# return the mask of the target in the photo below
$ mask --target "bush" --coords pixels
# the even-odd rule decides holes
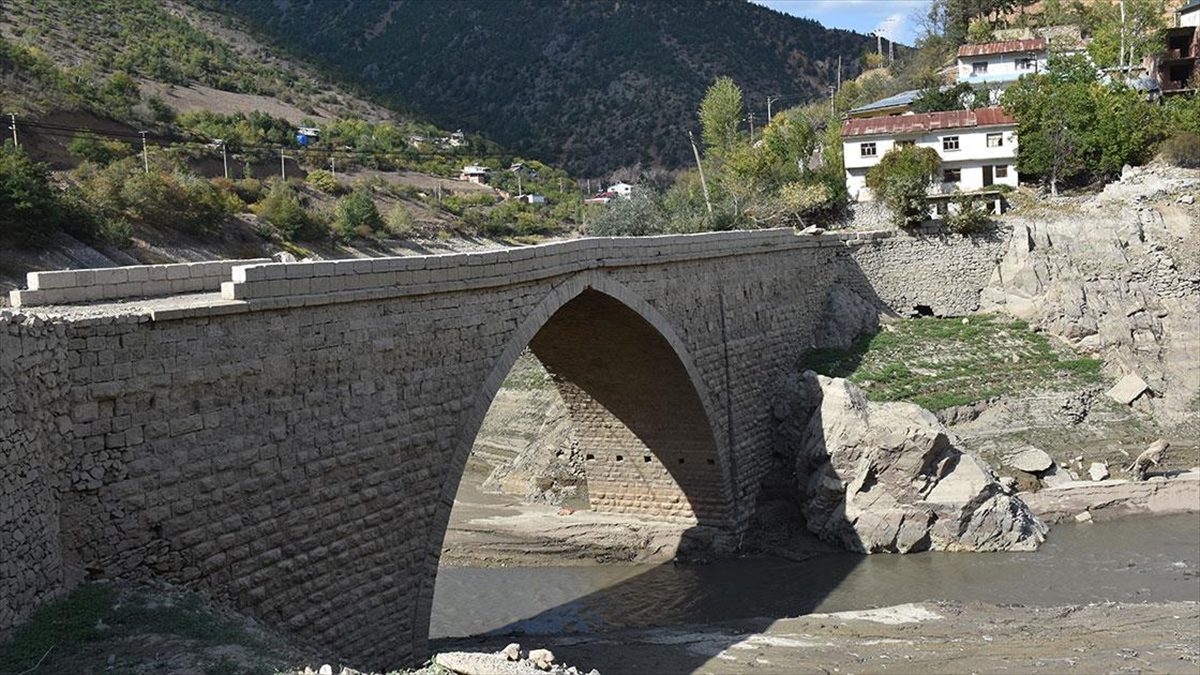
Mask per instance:
[[[277,228],[287,239],[316,240],[328,234],[302,204],[294,188],[286,183],[277,183],[266,197],[255,206],[255,212],[262,218]]]
[[[193,233],[213,232],[226,217],[239,207],[231,195],[223,192],[207,179],[186,172],[174,164],[159,161],[152,164],[150,173],[145,173],[141,160],[126,157],[101,169],[87,162],[74,172],[82,197],[102,217],[112,221],[125,220],[132,223],[181,230]]]
[[[385,228],[388,233],[394,237],[403,238],[409,236],[412,232],[413,228],[413,224],[411,216],[406,208],[401,205],[395,205],[388,213],[385,219]]]
[[[129,144],[114,140],[103,139],[89,132],[77,133],[68,146],[68,150],[71,154],[79,159],[105,165],[133,154],[133,149]]]
[[[369,192],[362,190],[357,190],[340,199],[336,205],[334,221],[335,227],[345,235],[354,234],[358,235],[362,228],[372,231],[383,228],[383,221]]]
[[[961,197],[955,200],[956,209],[947,214],[945,221],[951,231],[962,234],[971,234],[983,231],[989,222],[991,215],[986,208],[967,197]]]
[[[900,227],[908,227],[919,224],[928,218],[928,189],[940,167],[940,158],[933,149],[913,146],[894,147],[867,173],[866,184],[879,199],[891,210],[894,223]]]
[[[1164,141],[1160,149],[1160,154],[1163,160],[1175,166],[1186,168],[1200,168],[1200,135],[1184,132],[1175,135]]]
[[[642,236],[660,234],[664,231],[663,217],[658,205],[649,193],[642,191],[635,191],[630,199],[615,199],[609,202],[592,223],[587,226],[588,234],[595,236]]]
[[[342,186],[333,173],[329,171],[321,169],[310,171],[305,180],[312,187],[324,193],[332,195],[340,194],[344,191]]]
[[[31,160],[22,149],[6,142],[0,150],[0,235],[21,243],[33,243],[45,237],[58,228],[62,218],[58,191],[51,185],[46,167]]]

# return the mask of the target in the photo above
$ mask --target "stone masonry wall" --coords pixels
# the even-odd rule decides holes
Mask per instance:
[[[81,307],[28,308],[0,316],[0,351],[21,355],[0,387],[0,412],[11,412],[0,449],[29,469],[0,468],[6,513],[29,515],[5,522],[0,538],[40,537],[38,547],[3,546],[0,567],[4,596],[38,601],[61,588],[63,560],[91,575],[156,575],[207,591],[273,624],[287,627],[365,667],[390,668],[423,660],[438,557],[459,477],[490,401],[522,350],[574,300],[589,292],[616,302],[650,328],[672,366],[662,398],[693,403],[675,424],[707,424],[709,436],[678,434],[667,419],[632,460],[658,468],[685,455],[689,474],[675,476],[698,515],[713,513],[730,536],[746,528],[763,473],[770,467],[772,385],[812,343],[830,287],[838,283],[865,289],[881,282],[880,301],[909,301],[896,270],[900,257],[937,254],[918,242],[892,248],[869,235],[796,237],[789,230],[626,239],[594,239],[490,253],[327,263],[273,264],[235,268],[222,300],[210,296]],[[658,503],[639,488],[630,464],[613,474],[614,507],[671,511],[679,502]],[[605,399],[593,377],[559,370],[593,402]],[[654,436],[692,439],[673,455]],[[549,330],[545,350],[562,349]],[[606,336],[604,323],[579,327]],[[639,366],[653,379],[655,360]]]
[[[869,287],[855,288],[864,297],[875,296],[879,304],[902,316],[914,315],[918,306],[927,306],[938,316],[962,316],[979,310],[981,293],[988,284],[993,270],[1004,253],[1010,233],[1006,228],[977,236],[966,236],[946,233],[910,235],[898,232],[891,237],[867,241],[853,250],[851,255]]]
[[[68,367],[63,326],[25,319],[20,326],[0,319],[0,631],[24,621],[40,604],[59,595],[66,587],[63,552],[59,542],[59,510],[58,487],[66,476],[59,472],[54,457],[71,432],[56,425],[55,412],[67,387],[66,371]]]

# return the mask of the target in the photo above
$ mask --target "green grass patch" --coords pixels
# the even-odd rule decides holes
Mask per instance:
[[[1049,390],[1073,388],[1102,381],[1101,360],[1080,357],[1066,347],[1052,344],[1046,336],[1033,331],[1024,320],[1008,320],[993,315],[978,315],[967,319],[920,318],[888,323],[881,332],[860,339],[848,349],[812,349],[803,356],[799,367],[831,376],[847,378],[862,387],[871,401],[912,401],[932,411],[1030,390]]]
[[[15,630],[9,641],[0,645],[0,674],[20,673],[32,668],[46,656],[46,664],[83,664],[92,662],[103,663],[110,653],[118,663],[138,663],[141,656],[132,645],[126,654],[126,638],[151,634],[168,637],[199,646],[240,645],[256,651],[264,647],[257,638],[247,633],[239,622],[217,616],[206,608],[200,596],[190,593],[161,597],[144,592],[122,591],[110,585],[90,583],[81,586],[66,597],[42,607],[24,624]],[[247,672],[245,668],[228,669],[219,672]],[[249,672],[272,672],[251,668]]]

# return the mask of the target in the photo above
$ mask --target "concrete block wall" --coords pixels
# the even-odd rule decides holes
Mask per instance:
[[[269,258],[212,261],[75,270],[32,272],[27,274],[27,289],[10,291],[10,304],[15,307],[23,306],[52,305],[143,297],[153,297],[221,290],[221,283],[228,280],[235,266],[269,262]]]

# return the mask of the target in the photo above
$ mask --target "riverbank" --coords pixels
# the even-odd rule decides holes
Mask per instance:
[[[555,636],[536,640],[537,645],[551,649],[560,660],[607,674],[632,672],[737,674],[749,672],[790,674],[847,672],[910,673],[1018,672],[1039,673],[1090,673],[1122,671],[1193,674],[1200,665],[1200,602],[1173,602],[1152,604],[1114,603],[1044,607],[1019,607],[977,603],[922,603],[774,620],[743,620],[700,625],[634,630],[588,636]],[[438,641],[433,646],[440,651],[457,650],[498,651],[509,639]]]

